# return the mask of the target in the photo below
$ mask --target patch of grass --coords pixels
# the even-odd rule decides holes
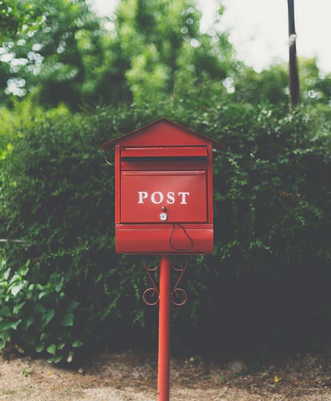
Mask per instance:
[[[0,388],[0,393],[3,395],[10,395],[15,394],[16,391],[14,390],[9,389],[5,389],[1,390]]]

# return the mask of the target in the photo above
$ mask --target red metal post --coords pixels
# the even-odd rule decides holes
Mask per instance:
[[[158,401],[169,401],[169,386],[170,354],[170,308],[171,286],[171,261],[169,256],[160,256],[159,279],[159,338],[158,361]]]

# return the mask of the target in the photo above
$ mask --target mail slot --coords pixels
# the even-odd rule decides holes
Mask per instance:
[[[115,147],[115,240],[116,252],[123,253],[166,254],[204,254],[213,252],[213,197],[212,174],[212,155],[213,147],[222,150],[224,146],[220,143],[179,125],[169,120],[163,118],[102,145],[105,152]]]

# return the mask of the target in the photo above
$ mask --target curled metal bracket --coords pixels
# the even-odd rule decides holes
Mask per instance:
[[[177,267],[172,263],[172,267],[176,272],[180,272],[180,275],[170,295],[171,300],[172,304],[177,305],[175,306],[180,306],[184,305],[187,301],[188,297],[186,291],[179,287],[178,286],[186,270],[188,265],[188,261],[186,259],[185,263],[179,263],[179,267]],[[145,290],[143,294],[143,300],[147,305],[152,306],[156,305],[159,301],[159,292],[156,285],[151,273],[155,271],[159,268],[158,264],[155,268],[151,268],[152,262],[147,265],[145,261],[142,261],[147,274],[152,284],[152,287]]]
[[[155,283],[150,273],[157,270],[159,266],[154,267],[156,268],[151,268],[152,263],[151,263],[147,266],[145,262],[143,260],[143,264],[149,278],[151,282],[153,287],[149,288],[143,292],[143,300],[147,305],[151,306],[156,305],[159,301],[159,293]],[[149,298],[153,301],[148,301],[146,297],[147,295],[148,294],[149,294]]]
[[[185,263],[179,263],[180,268],[176,268],[172,263],[172,268],[176,271],[181,273],[171,293],[171,301],[174,305],[179,306],[180,306],[184,305],[187,301],[187,295],[186,291],[181,288],[177,287],[182,278],[185,272],[188,265],[188,260],[186,260]],[[182,300],[179,299],[182,298]]]

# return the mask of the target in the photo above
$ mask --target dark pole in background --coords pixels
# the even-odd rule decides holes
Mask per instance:
[[[288,0],[288,5],[289,27],[289,88],[291,103],[292,106],[295,107],[299,104],[299,80],[297,63],[296,44],[296,38],[297,36],[295,30],[294,5],[294,0]]]

